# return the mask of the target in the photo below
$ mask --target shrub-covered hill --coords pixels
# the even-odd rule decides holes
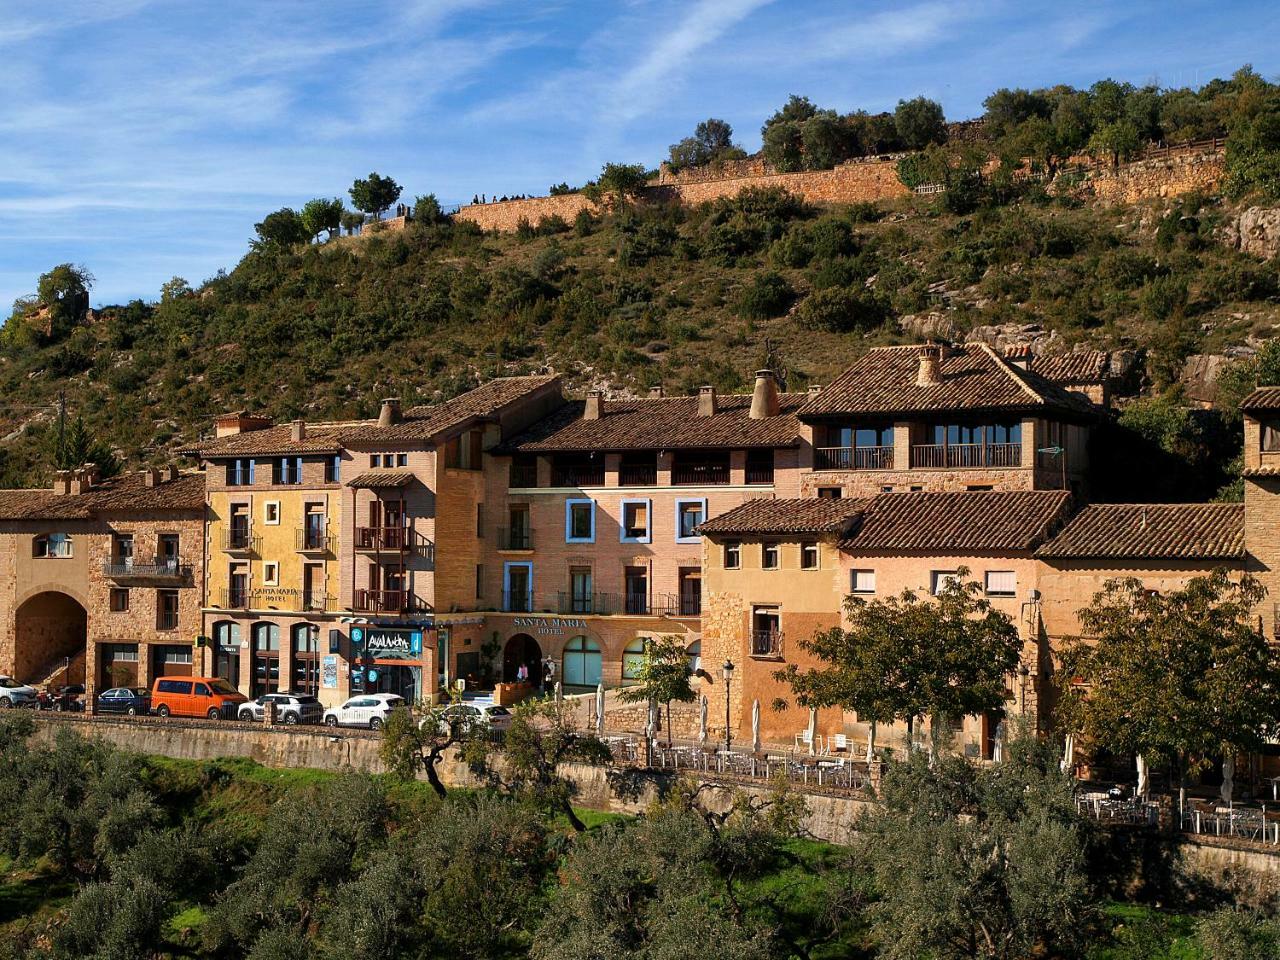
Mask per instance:
[[[945,197],[818,210],[780,191],[754,191],[694,208],[630,206],[602,218],[542,222],[513,235],[484,235],[468,224],[444,222],[309,245],[260,245],[232,269],[194,288],[175,278],[158,300],[89,311],[67,275],[42,308],[16,310],[0,337],[2,483],[47,477],[53,405],[64,391],[70,416],[129,463],[164,460],[229,409],[247,408],[280,418],[368,416],[385,395],[418,403],[452,395],[486,377],[553,367],[578,387],[588,382],[624,392],[659,383],[679,392],[706,383],[740,390],[765,358],[787,370],[791,389],[826,380],[869,345],[919,340],[924,320],[956,338],[992,324],[1040,324],[1059,350],[1080,343],[1139,351],[1142,389],[1161,393],[1177,383],[1186,356],[1259,342],[1280,323],[1280,266],[1236,252],[1218,238],[1236,210],[1221,198],[1196,196],[1128,208],[1104,208],[1048,196],[1035,188],[1017,198],[975,204]],[[1246,365],[1231,375],[1247,384],[1253,375]]]

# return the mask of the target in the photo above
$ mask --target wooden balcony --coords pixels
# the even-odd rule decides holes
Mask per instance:
[[[815,448],[815,469],[824,470],[887,470],[892,468],[894,463],[894,447],[888,446],[854,447],[823,447]]]
[[[728,464],[708,463],[676,463],[672,469],[672,484],[689,486],[706,485],[723,485],[730,483],[730,469]]]
[[[412,539],[412,530],[403,526],[356,526],[354,532],[354,549],[358,551],[407,551],[410,547]]]
[[[1016,468],[1022,466],[1022,447],[1020,443],[976,444],[918,444],[911,447],[911,466],[918,469],[949,469]]]

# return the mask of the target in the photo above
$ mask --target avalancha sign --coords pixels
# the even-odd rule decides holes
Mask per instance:
[[[392,660],[397,659],[416,660],[421,658],[423,647],[423,631],[419,629],[404,629],[355,626],[350,630],[350,641],[354,650],[363,652],[366,656],[376,659]]]

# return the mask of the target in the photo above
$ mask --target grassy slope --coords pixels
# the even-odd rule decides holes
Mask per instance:
[[[1212,237],[1230,212],[1217,200],[1172,211],[1167,203],[1111,209],[1029,201],[958,218],[916,198],[880,210],[880,223],[836,209],[826,219],[851,222],[855,240],[848,254],[793,267],[781,265],[776,235],[813,228],[802,221],[723,204],[714,211],[658,211],[607,220],[587,236],[480,236],[468,230],[439,227],[246,257],[232,272],[168,302],[106,310],[97,324],[76,330],[64,343],[0,350],[0,393],[10,405],[52,403],[62,389],[96,436],[117,445],[130,462],[165,459],[199,434],[217,412],[246,407],[278,416],[339,417],[369,415],[380,397],[396,393],[412,403],[452,395],[485,376],[553,367],[581,383],[607,381],[619,389],[641,389],[658,381],[677,391],[712,382],[722,389],[743,389],[768,337],[780,351],[796,386],[828,379],[871,344],[916,340],[898,329],[897,317],[944,308],[938,291],[947,291],[954,334],[992,323],[1041,323],[1069,342],[1147,348],[1173,361],[1190,350],[1215,350],[1270,331],[1280,320],[1274,294],[1276,270],[1222,248]],[[737,304],[746,286],[769,269],[783,276],[800,299],[821,284],[873,290],[887,322],[868,331],[808,329],[793,315],[747,320]],[[1,446],[0,479],[37,479],[41,472],[39,417],[31,431]],[[1190,291],[1184,319],[1164,320],[1153,313],[1147,288],[1163,274],[1186,281]],[[31,411],[0,406],[0,436],[32,418]]]

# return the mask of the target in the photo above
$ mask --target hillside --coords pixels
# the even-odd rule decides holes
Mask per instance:
[[[914,341],[927,334],[992,336],[994,326],[1052,352],[1080,345],[1137,351],[1142,375],[1134,385],[1163,389],[1178,379],[1186,356],[1257,344],[1280,324],[1278,265],[1236,251],[1220,239],[1237,210],[1216,196],[1104,209],[1031,192],[1012,203],[958,216],[930,197],[817,211],[778,191],[755,191],[691,209],[652,206],[508,235],[486,235],[467,224],[412,225],[403,233],[344,238],[325,244],[250,252],[233,270],[194,289],[173,283],[158,304],[137,302],[92,313],[65,334],[22,343],[9,336],[0,361],[0,389],[9,402],[0,433],[30,426],[3,446],[10,478],[31,479],[39,472],[49,414],[24,407],[52,403],[65,389],[69,410],[131,463],[164,459],[228,409],[247,408],[277,417],[347,417],[373,414],[379,397],[397,394],[414,403],[454,394],[487,376],[549,368],[565,373],[572,384],[603,383],[614,391],[635,391],[660,382],[679,392],[704,383],[740,390],[770,344],[796,387],[828,379],[854,355],[874,344]]]

